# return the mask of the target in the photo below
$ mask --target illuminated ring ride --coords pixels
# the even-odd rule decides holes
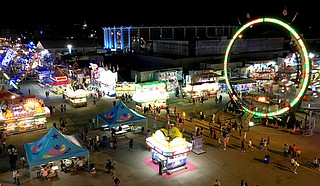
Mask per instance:
[[[299,34],[291,27],[287,24],[277,19],[271,18],[259,18],[249,22],[241,27],[235,34],[227,47],[224,59],[224,72],[225,80],[231,99],[236,103],[240,102],[236,92],[233,89],[229,82],[228,75],[228,64],[230,52],[233,45],[236,40],[241,33],[246,29],[256,24],[261,23],[272,23],[283,27],[290,32],[292,38],[299,47],[298,50],[301,56],[301,61],[303,69],[301,74],[302,80],[300,84],[299,83],[299,88],[298,92],[294,98],[289,104],[290,105],[286,107],[273,112],[259,112],[251,110],[247,108],[241,104],[240,105],[243,111],[250,113],[258,117],[271,117],[280,115],[288,111],[299,102],[305,94],[309,83],[310,77],[310,63],[307,50],[305,45],[302,40]]]

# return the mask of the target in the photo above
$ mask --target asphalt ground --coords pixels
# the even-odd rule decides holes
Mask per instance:
[[[279,185],[318,185],[320,181],[319,171],[313,170],[312,160],[316,157],[320,157],[319,146],[320,134],[318,124],[310,136],[294,135],[284,131],[260,125],[251,127],[247,134],[247,139],[251,138],[254,146],[254,151],[242,153],[239,133],[235,130],[231,134],[230,140],[226,150],[219,149],[217,140],[209,138],[208,125],[209,117],[202,121],[194,112],[204,111],[208,117],[220,109],[216,115],[223,122],[237,117],[226,113],[221,109],[228,101],[228,96],[224,94],[222,103],[217,104],[212,100],[206,100],[203,104],[197,103],[193,104],[177,98],[170,98],[168,102],[171,109],[177,107],[178,112],[186,111],[185,130],[184,135],[187,139],[196,126],[201,126],[205,128],[204,144],[203,149],[206,153],[196,154],[190,151],[187,161],[195,166],[194,170],[183,172],[178,172],[169,177],[159,175],[157,171],[144,162],[152,156],[145,143],[146,133],[129,133],[119,138],[118,148],[115,152],[107,145],[99,147],[99,149],[90,152],[90,162],[94,162],[97,168],[97,174],[91,174],[86,171],[73,171],[69,173],[60,172],[59,176],[50,180],[30,179],[30,172],[28,168],[18,168],[21,173],[21,185],[81,185],[85,186],[98,185],[114,185],[111,175],[105,172],[105,162],[108,157],[117,162],[116,176],[120,178],[122,186],[149,185],[209,185],[213,185],[215,178],[219,179],[222,185],[239,185],[242,179],[250,185],[268,186]],[[47,133],[53,122],[58,122],[59,117],[66,117],[68,122],[68,129],[67,134],[78,134],[82,131],[84,125],[88,125],[89,118],[112,108],[113,98],[104,97],[97,101],[96,107],[88,100],[88,107],[74,108],[63,100],[61,95],[50,94],[49,98],[45,98],[44,93],[45,89],[40,88],[35,82],[25,82],[21,88],[22,92],[27,93],[28,87],[38,98],[43,98],[46,104],[60,108],[60,103],[67,104],[67,113],[61,113],[58,109],[53,116],[48,119],[48,128],[41,130],[14,135],[7,137],[7,144],[14,144],[18,149],[19,154],[24,154],[23,144],[38,140]],[[292,172],[289,158],[283,157],[282,153],[284,144],[296,144],[301,150],[300,165],[297,175]],[[0,181],[5,185],[12,185],[12,173],[9,166],[8,155],[3,153],[0,160]],[[271,144],[267,151],[257,149],[259,139],[271,137]],[[103,131],[96,125],[89,129],[89,134],[92,138],[96,135],[110,135],[109,131]],[[147,129],[152,131],[153,115],[149,113],[148,117]],[[162,111],[162,118],[157,121],[157,128],[161,127],[165,121],[164,117],[165,111]],[[129,150],[127,145],[130,138],[134,138],[134,150]],[[270,163],[266,164],[264,160],[265,155],[270,155]],[[130,109],[135,107],[134,102],[125,102]],[[135,124],[145,126],[144,122]],[[194,118],[194,122],[190,122],[190,117]],[[222,136],[219,132],[218,138]],[[218,128],[218,124],[213,125]],[[172,109],[171,114],[173,119]]]

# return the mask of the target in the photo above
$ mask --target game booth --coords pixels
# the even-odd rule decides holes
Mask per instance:
[[[130,95],[132,99],[132,95],[135,93],[136,89],[136,84],[132,82],[125,82],[127,81],[121,83],[117,83],[115,88],[116,94],[116,98],[118,98],[118,99],[122,97],[123,96],[128,95],[126,96]]]
[[[177,171],[188,168],[187,163],[187,155],[192,149],[192,144],[186,141],[186,139],[182,137],[182,134],[177,127],[173,127],[168,130],[163,128],[156,131],[151,136],[146,138],[146,142],[147,146],[151,149],[151,157],[154,163],[159,165],[159,174],[162,175],[163,173],[170,174]]]
[[[0,130],[5,132],[8,135],[16,134],[31,131],[42,129],[46,128],[47,117],[50,117],[50,111],[44,104],[43,100],[39,99],[35,97],[31,97],[19,98],[4,101],[3,100],[1,104],[0,115]]]
[[[52,84],[57,85],[67,84],[69,83],[68,81],[67,72],[67,68],[65,67],[56,67],[56,70],[55,68],[50,76],[51,80],[52,80],[55,82]]]

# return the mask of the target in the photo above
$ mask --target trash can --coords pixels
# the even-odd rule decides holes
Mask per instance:
[[[264,163],[267,164],[271,163],[270,162],[270,155],[265,155],[264,159]]]
[[[103,137],[103,141],[102,139],[103,143],[107,143],[108,142],[108,138],[105,134]]]

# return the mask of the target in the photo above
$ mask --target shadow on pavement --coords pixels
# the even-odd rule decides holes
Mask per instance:
[[[259,162],[264,163],[264,160],[259,158],[255,158],[253,159]]]
[[[275,150],[269,149],[268,150],[269,152],[279,155],[283,156],[283,152]]]
[[[288,171],[288,172],[292,172],[291,168],[288,167],[278,163],[274,163],[275,167],[281,170]]]

